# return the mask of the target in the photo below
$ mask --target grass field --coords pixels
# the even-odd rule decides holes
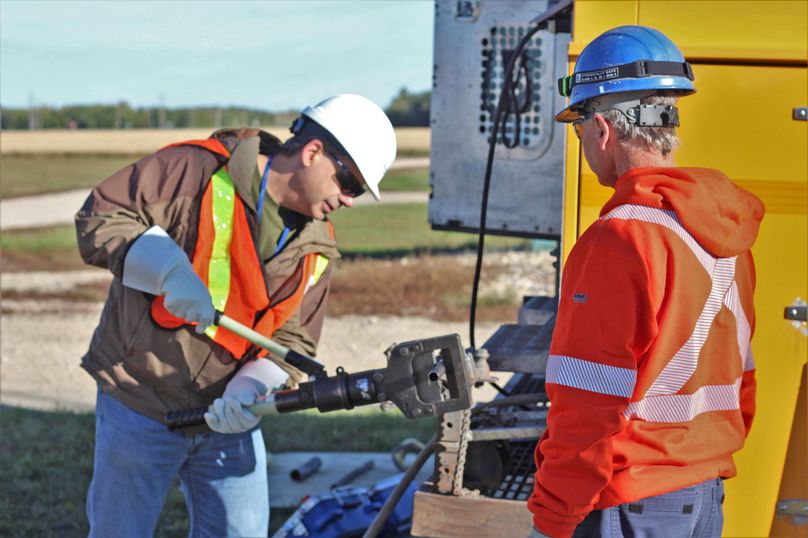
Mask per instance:
[[[346,258],[365,257],[389,257],[439,251],[454,251],[474,248],[476,244],[476,235],[441,231],[432,231],[427,221],[427,205],[415,204],[373,205],[350,209],[342,209],[333,215],[341,252]],[[51,270],[84,268],[76,247],[75,231],[72,225],[48,228],[4,231],[0,236],[0,270]],[[490,248],[518,247],[526,245],[528,241],[490,236],[485,243]]]
[[[471,251],[476,247],[476,235],[431,231],[426,221],[426,204],[403,204],[366,206],[336,213],[334,218],[343,258],[337,261],[328,306],[328,315],[416,315],[444,321],[466,320],[471,282],[470,267],[458,265],[452,256],[431,256],[435,253]],[[75,231],[71,225],[52,228],[4,232],[0,237],[0,271],[86,269],[75,245]],[[46,299],[80,301],[104,301],[108,287],[103,281],[61,292],[48,293],[5,291],[5,299]],[[512,320],[519,298],[483,295],[479,297],[478,320]],[[525,249],[528,245],[526,240],[492,237],[486,242],[489,251],[500,249]],[[496,257],[488,255],[486,279],[494,278],[503,268],[496,266]]]
[[[477,236],[472,234],[432,230],[427,219],[427,205],[414,203],[409,204],[383,205],[379,204],[348,210],[341,210],[334,214],[332,219],[336,229],[341,252],[347,256],[364,255],[374,257],[387,256],[397,256],[422,252],[471,249],[476,248]],[[493,248],[513,247],[527,244],[526,240],[497,237],[489,237],[485,244]]]
[[[56,227],[25,230],[15,230],[3,231],[0,235],[0,271],[15,270],[61,270],[82,269],[86,267],[77,250],[75,228],[71,225],[65,225]]]
[[[0,198],[39,194],[63,191],[80,188],[89,188],[137,159],[133,156],[36,155],[5,155],[0,158]]]
[[[166,145],[177,141],[207,138],[215,129],[174,129],[58,130],[13,131],[7,130],[0,131],[0,152],[3,156],[14,154],[82,154],[101,155],[105,154],[126,155],[144,155]],[[396,136],[399,156],[425,155],[429,152],[431,137],[429,127],[396,128]],[[290,136],[288,126],[270,126],[261,128],[283,140]]]
[[[90,188],[102,180],[135,161],[140,156],[112,155],[91,155],[69,154],[39,155],[30,154],[22,155],[11,154],[0,157],[0,198],[7,198],[63,191],[80,188]],[[399,191],[427,191],[429,187],[428,170],[424,169],[407,169],[390,171],[382,183],[382,192]]]
[[[419,169],[409,169],[391,170],[385,176],[381,184],[381,191],[383,197],[385,192],[405,191],[416,192],[429,192],[429,172],[427,168],[421,168]]]
[[[0,490],[0,537],[68,536],[87,536],[87,525],[84,513],[84,500],[91,477],[94,439],[94,415],[87,413],[42,412],[2,407],[0,413],[0,479],[4,485]],[[403,438],[414,437],[426,442],[434,432],[436,425],[434,419],[408,420],[397,411],[382,413],[375,408],[367,408],[352,412],[337,412],[326,415],[308,412],[265,418],[262,423],[264,437],[270,452],[303,451],[388,451]],[[188,536],[188,522],[182,494],[176,483],[170,491],[155,535],[159,537],[175,537]],[[273,510],[271,525],[274,530],[290,515],[289,511]]]

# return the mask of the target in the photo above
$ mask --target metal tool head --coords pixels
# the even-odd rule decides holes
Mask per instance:
[[[451,411],[470,408],[472,404],[471,390],[476,380],[475,376],[474,361],[466,355],[458,334],[442,336],[407,342],[392,346],[386,351],[388,364],[379,383],[380,391],[408,417],[415,418],[434,416]]]

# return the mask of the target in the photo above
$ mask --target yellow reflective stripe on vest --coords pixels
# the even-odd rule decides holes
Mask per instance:
[[[236,200],[233,182],[227,171],[222,167],[211,178],[212,197],[211,201],[214,233],[214,238],[208,273],[208,287],[214,307],[220,311],[224,311],[230,289],[230,281],[231,265],[230,248],[232,240],[234,207]],[[216,326],[210,326],[205,333],[212,338],[216,336]]]
[[[319,255],[315,265],[315,269],[313,275],[313,284],[317,283],[325,271],[327,267],[329,262],[329,258],[323,255]]]
[[[304,294],[313,286],[317,283],[324,273],[327,268],[329,262],[329,258],[321,254],[318,254],[315,264],[314,270],[307,282],[304,292]]]

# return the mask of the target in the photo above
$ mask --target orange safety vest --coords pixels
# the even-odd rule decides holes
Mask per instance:
[[[322,276],[329,259],[316,252],[309,254],[301,261],[297,272],[300,278],[294,292],[276,303],[268,296],[261,262],[252,237],[243,202],[236,192],[226,164],[213,174],[204,192],[200,212],[197,240],[192,259],[193,270],[207,286],[216,309],[233,319],[269,337],[290,318],[301,305],[305,291]],[[240,359],[251,345],[248,341],[224,328],[211,325],[205,333],[218,344],[227,349],[236,359]],[[189,322],[173,315],[164,308],[162,295],[152,300],[151,315],[155,322],[163,328],[175,329]],[[231,154],[218,140],[210,138],[205,140],[194,140],[171,144],[165,148],[189,145],[198,146],[229,159]],[[329,232],[334,239],[333,227],[329,221]]]

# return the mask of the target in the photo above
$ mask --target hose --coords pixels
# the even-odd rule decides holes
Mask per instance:
[[[493,163],[499,129],[504,126],[508,110],[511,105],[508,99],[513,96],[515,91],[514,86],[518,81],[519,76],[514,81],[514,70],[526,45],[533,36],[547,25],[547,22],[572,6],[572,0],[566,0],[557,4],[535,19],[530,22],[531,26],[517,44],[508,62],[504,72],[503,83],[495,111],[492,117],[492,131],[490,136],[489,149],[486,163],[480,213],[479,234],[470,308],[469,331],[471,348],[476,349],[475,334],[475,324],[478,290],[482,266],[489,193]]]
[[[423,449],[419,452],[415,460],[405,473],[402,479],[385,503],[380,511],[374,519],[371,525],[364,534],[362,538],[376,538],[386,523],[389,516],[392,512],[416,475],[433,451],[435,443],[437,439],[437,433],[425,444]]]

